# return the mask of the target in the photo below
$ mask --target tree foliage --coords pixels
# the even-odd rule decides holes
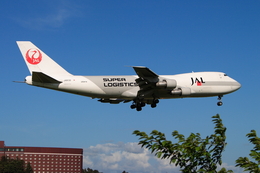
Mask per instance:
[[[84,169],[83,168],[82,173],[102,173],[97,170],[92,170],[94,169],[86,168],[88,169]],[[125,171],[124,171],[121,173],[129,173]]]
[[[236,166],[243,168],[244,168],[244,171],[249,171],[251,173],[260,173],[260,166],[259,168],[260,162],[260,139],[257,135],[255,130],[251,130],[251,132],[246,135],[249,139],[250,143],[251,143],[255,146],[254,147],[250,152],[250,157],[256,161],[250,161],[250,159],[246,157],[239,157],[236,161]]]
[[[222,168],[217,172],[220,173],[233,173],[233,171],[231,170],[226,170],[226,168]]]
[[[195,173],[200,172],[215,173],[217,168],[217,164],[222,165],[221,155],[226,145],[226,134],[225,136],[226,128],[222,123],[222,120],[218,114],[212,117],[215,125],[215,133],[203,139],[199,133],[191,133],[189,137],[185,138],[185,136],[181,134],[177,131],[173,131],[172,134],[173,137],[179,141],[177,143],[173,143],[165,138],[165,134],[158,131],[154,129],[150,134],[150,136],[143,132],[137,130],[132,133],[139,137],[139,145],[148,149],[153,153],[159,158],[164,159],[169,159],[171,164],[172,163],[180,167],[180,170],[184,173]]]
[[[28,162],[26,166],[25,173],[34,173],[34,172],[30,164],[30,162]]]
[[[83,169],[83,171],[81,172],[86,173],[101,173],[97,170],[95,170],[88,168],[87,169]]]
[[[31,164],[27,164],[27,166],[25,166],[25,162],[24,161],[17,158],[18,159],[11,159],[8,157],[2,156],[1,160],[0,161],[0,173],[33,173],[33,170],[31,166],[29,165]]]

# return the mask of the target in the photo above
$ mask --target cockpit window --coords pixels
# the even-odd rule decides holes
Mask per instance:
[[[224,74],[224,76],[229,76],[226,74]]]

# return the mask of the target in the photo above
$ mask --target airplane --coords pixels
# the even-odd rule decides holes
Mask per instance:
[[[99,99],[98,101],[105,103],[117,104],[121,102],[127,103],[132,101],[130,108],[139,111],[148,103],[154,109],[161,99],[189,98],[194,97],[210,97],[217,96],[219,100],[216,105],[220,106],[223,104],[221,100],[223,95],[231,93],[237,90],[241,87],[241,84],[224,73],[220,72],[196,72],[173,75],[159,75],[148,68],[143,66],[132,66],[137,75],[103,76],[85,76],[73,75],[68,72],[42,51],[32,43],[29,41],[17,41],[17,44],[29,70],[31,75],[26,77],[24,82],[30,85],[85,96]]]

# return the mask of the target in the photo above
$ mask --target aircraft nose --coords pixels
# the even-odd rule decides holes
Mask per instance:
[[[241,88],[241,84],[238,82],[234,80],[234,82],[232,82],[232,87],[231,85],[232,90],[236,91],[237,90]]]

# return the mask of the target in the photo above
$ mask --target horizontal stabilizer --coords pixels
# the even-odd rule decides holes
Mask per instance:
[[[41,72],[32,72],[32,80],[33,82],[48,83],[63,83],[59,81]]]

